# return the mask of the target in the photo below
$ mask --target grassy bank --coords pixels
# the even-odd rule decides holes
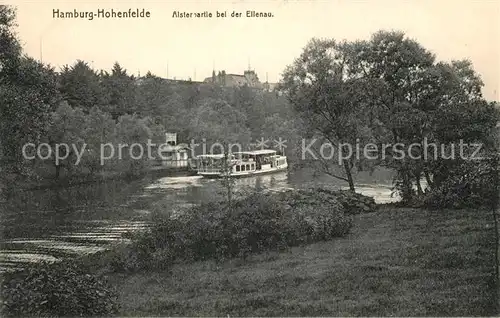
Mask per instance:
[[[248,316],[375,315],[418,316],[425,315],[484,316],[496,314],[494,306],[493,264],[494,238],[489,212],[485,210],[431,211],[387,206],[374,213],[357,215],[351,234],[344,238],[292,248],[290,252],[279,253],[275,252],[250,256],[246,261],[235,259],[220,263],[209,261],[178,265],[166,271],[154,273],[114,274],[108,277],[119,292],[120,316],[139,316],[162,315],[199,316],[244,315]]]

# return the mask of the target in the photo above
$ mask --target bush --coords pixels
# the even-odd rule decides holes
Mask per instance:
[[[229,208],[226,202],[213,202],[194,207],[186,213],[175,217],[169,217],[157,222],[150,230],[134,237],[131,248],[135,254],[134,259],[139,260],[137,268],[148,269],[164,269],[178,260],[199,260],[214,259],[219,260],[234,257],[245,257],[252,253],[274,250],[282,250],[294,246],[343,236],[347,234],[352,226],[352,221],[344,206],[349,207],[349,215],[361,209],[368,209],[369,202],[363,199],[367,203],[355,203],[357,195],[343,194],[313,189],[312,190],[288,191],[279,193],[253,194],[243,199],[235,200]],[[336,199],[341,194],[342,200]]]
[[[2,316],[106,316],[116,312],[115,295],[101,279],[81,269],[75,262],[64,262],[52,264],[43,262],[31,265],[21,271],[4,274],[1,293],[2,297],[2,305],[1,312]]]
[[[462,208],[482,206],[492,206],[495,202],[496,196],[498,196],[498,189],[496,172],[492,163],[487,161],[470,161],[468,162],[462,162],[451,169],[444,180],[440,180],[440,184],[434,187],[424,195],[420,201],[420,205],[430,208]]]
[[[103,257],[107,260],[107,263],[113,272],[133,272],[141,268],[141,262],[138,258],[138,254],[136,250],[132,250],[127,244],[118,244],[110,250],[105,253]]]
[[[372,197],[365,196],[361,194],[350,191],[334,191],[326,189],[318,188],[313,191],[327,195],[325,196],[333,197],[341,203],[345,210],[345,213],[353,215],[363,213],[368,213],[373,212],[377,209],[377,205]]]

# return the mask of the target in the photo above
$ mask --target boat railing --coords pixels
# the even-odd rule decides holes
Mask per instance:
[[[198,170],[198,172],[214,173],[218,173],[222,171],[222,169],[221,168],[213,167],[199,167]]]

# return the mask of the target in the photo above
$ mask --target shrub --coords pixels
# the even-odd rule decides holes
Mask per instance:
[[[4,274],[1,294],[2,300],[1,316],[106,316],[116,312],[115,295],[101,279],[85,271],[74,262],[64,262],[52,264],[43,262],[31,265],[21,271]]]
[[[434,186],[424,196],[421,200],[421,205],[430,208],[461,208],[493,205],[498,193],[498,189],[496,172],[492,163],[487,161],[470,161],[468,162],[462,162],[458,164],[449,171],[446,178],[440,181],[439,185]]]
[[[312,190],[294,190],[278,193],[267,193],[253,194],[243,199],[235,200],[230,207],[224,202],[213,202],[200,205],[177,217],[169,217],[157,222],[149,231],[138,235],[133,239],[132,248],[141,268],[155,269],[168,267],[177,260],[189,260],[224,259],[234,257],[245,257],[249,254],[272,250],[282,250],[294,246],[346,235],[352,226],[352,218],[345,214],[345,206],[349,206],[349,213],[354,213],[355,207],[365,205],[352,203],[356,200],[352,195],[343,194],[346,198],[343,204],[336,199],[337,193]]]
[[[107,259],[107,263],[113,272],[133,272],[141,269],[141,264],[142,262],[138,259],[139,255],[136,250],[132,250],[127,244],[118,244],[110,250],[105,253],[103,257]]]
[[[350,191],[335,191],[319,188],[313,190],[320,194],[324,194],[329,197],[333,197],[334,198],[341,203],[345,210],[345,213],[353,215],[356,214],[373,212],[377,209],[377,205],[372,197],[365,196],[361,194]]]

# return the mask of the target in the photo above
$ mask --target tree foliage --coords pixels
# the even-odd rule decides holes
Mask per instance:
[[[469,61],[436,62],[434,55],[414,40],[408,38],[401,32],[380,31],[374,34],[370,40],[364,41],[341,42],[313,39],[304,49],[300,57],[286,70],[281,88],[302,117],[306,119],[307,127],[326,142],[339,145],[343,141],[354,145],[353,138],[360,139],[361,146],[374,141],[378,146],[386,144],[403,144],[405,156],[399,159],[391,146],[385,150],[373,164],[386,166],[397,171],[395,185],[405,201],[411,201],[415,194],[423,194],[422,177],[426,180],[428,189],[436,188],[451,177],[457,179],[458,166],[465,164],[463,159],[451,161],[431,153],[421,147],[409,148],[413,144],[432,143],[449,150],[454,143],[481,143],[484,147],[483,155],[490,155],[493,148],[492,130],[499,119],[499,110],[481,96],[483,83]],[[344,166],[344,176],[335,175],[348,182],[353,190],[353,185],[349,178],[351,166],[362,166],[363,160],[345,160],[338,163]]]
[[[223,100],[209,98],[201,101],[195,113],[191,119],[190,127],[192,132],[192,137],[197,140],[205,139],[207,144],[220,143],[239,143],[243,145],[248,144],[250,140],[250,132],[246,125],[246,117],[244,113],[234,108]]]
[[[4,77],[12,71],[16,66],[16,64],[21,56],[21,46],[17,37],[14,31],[16,15],[16,11],[14,7],[4,5],[0,5],[0,70],[1,78],[0,83],[4,81]]]
[[[136,102],[136,85],[134,76],[128,75],[127,70],[123,69],[117,61],[113,66],[110,74],[106,72],[103,77],[103,84],[109,96],[109,107],[108,111],[116,118],[125,114],[132,114],[139,111]]]
[[[102,82],[98,73],[94,70],[86,62],[79,60],[72,66],[65,66],[63,67],[59,77],[60,83],[60,90],[65,100],[73,107],[79,107],[88,112],[93,107],[106,105],[108,99],[105,95],[102,86]]]
[[[369,139],[366,120],[362,115],[366,106],[365,101],[361,100],[359,88],[363,86],[363,79],[353,76],[348,64],[350,52],[345,49],[345,45],[331,40],[325,40],[313,39],[304,49],[303,53],[296,60],[292,66],[288,67],[283,76],[282,87],[290,101],[305,122],[313,137],[319,138],[322,143],[328,143],[337,154],[346,151],[342,144],[354,145],[360,140]],[[343,167],[344,176],[331,173],[329,168],[330,164],[321,154],[317,157],[324,165],[324,171],[337,178],[347,181],[351,190],[354,191],[354,182],[352,174],[353,167],[359,163],[356,157],[341,158],[337,163]]]
[[[31,58],[23,56],[19,42],[13,29],[15,25],[15,11],[12,7],[1,5],[0,10],[0,134],[2,138],[0,145],[0,161],[7,172],[4,176],[11,176],[10,172],[17,176],[28,174],[21,152],[23,145],[30,142],[35,143],[39,142],[41,137],[46,134],[50,119],[49,112],[58,104],[60,97],[57,87],[56,74],[52,67],[40,63]]]

